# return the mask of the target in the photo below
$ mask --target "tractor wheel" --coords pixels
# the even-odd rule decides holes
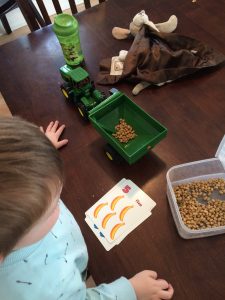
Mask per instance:
[[[103,148],[105,148],[104,150],[105,154],[109,160],[116,162],[116,163],[120,163],[124,161],[123,157],[110,145],[108,144]]]
[[[61,85],[60,87],[63,94],[67,101],[68,100],[70,101],[73,100],[73,96],[72,91],[69,87],[65,85]]]
[[[88,112],[86,108],[83,103],[80,102],[77,104],[78,110],[83,119],[88,120]]]

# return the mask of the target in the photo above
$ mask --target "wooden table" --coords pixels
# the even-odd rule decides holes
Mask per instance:
[[[148,155],[133,165],[115,165],[104,156],[103,151],[104,141],[90,124],[86,124],[79,116],[73,105],[66,103],[59,88],[61,81],[58,69],[64,64],[63,56],[57,40],[50,26],[0,47],[0,89],[13,115],[19,115],[39,125],[47,125],[50,120],[57,120],[68,125],[64,135],[69,138],[69,145],[61,150],[67,178],[62,197],[76,218],[80,225],[89,249],[90,261],[90,269],[97,284],[110,281],[122,275],[129,277],[144,269],[152,269],[157,271],[160,277],[167,279],[175,288],[174,300],[225,300],[225,235],[193,240],[185,240],[179,237],[171,214],[166,195],[166,172],[172,166],[182,163],[214,157],[217,147],[225,132],[225,68],[220,68],[214,72],[210,71],[177,81],[160,88],[147,89],[135,98],[131,95],[132,86],[126,83],[118,84],[117,88],[124,92],[146,111],[168,128],[168,136]],[[111,31],[113,26],[127,27],[133,16],[143,8],[154,22],[164,21],[172,14],[176,14],[179,20],[177,32],[188,35],[210,44],[221,52],[225,50],[224,9],[224,1],[198,0],[196,4],[189,0],[163,0],[153,1],[109,0],[109,1],[82,13],[77,16],[80,26],[81,43],[86,60],[87,69],[90,73],[92,78],[96,79],[100,59],[113,56],[123,49],[128,49],[132,41],[119,41],[112,38]],[[157,204],[152,216],[131,233],[119,246],[113,248],[110,252],[106,252],[84,221],[84,212],[122,178],[130,178],[155,200]],[[99,87],[106,91],[108,87]]]

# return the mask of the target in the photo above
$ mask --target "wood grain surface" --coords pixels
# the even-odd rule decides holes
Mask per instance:
[[[50,120],[58,120],[67,125],[65,135],[69,140],[69,144],[60,151],[65,164],[66,180],[62,198],[77,220],[82,230],[88,247],[90,259],[89,267],[96,283],[109,282],[122,275],[129,277],[144,269],[155,269],[161,278],[167,279],[175,288],[174,300],[225,300],[225,239],[223,235],[199,239],[185,240],[178,235],[171,213],[166,195],[166,173],[170,167],[179,164],[213,157],[225,132],[225,68],[221,67],[216,70],[208,70],[172,83],[160,88],[149,88],[134,98],[131,93],[133,85],[128,83],[120,83],[115,87],[124,92],[147,112],[168,128],[168,136],[155,147],[150,153],[135,164],[131,166],[125,164],[115,165],[104,156],[103,149],[105,142],[92,126],[82,120],[73,105],[65,102],[60,90],[61,79],[58,69],[63,65],[64,61],[60,46],[50,26],[0,47],[0,89],[13,115],[19,115],[37,124],[46,126]],[[132,40],[115,40],[110,33],[114,26],[127,28],[134,15],[143,8],[155,24],[166,20],[174,13],[178,18],[177,32],[200,40],[225,53],[225,4],[224,0],[197,0],[196,4],[189,0],[184,1],[176,0],[137,0],[110,0],[76,16],[79,22],[82,48],[85,56],[86,66],[93,80],[96,80],[100,59],[117,55],[121,49],[129,50]],[[157,204],[151,216],[128,236],[121,244],[106,252],[84,221],[84,213],[92,205],[122,178],[129,178],[153,198]],[[110,87],[96,86],[107,92]]]

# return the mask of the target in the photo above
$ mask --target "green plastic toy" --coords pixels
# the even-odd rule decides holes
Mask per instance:
[[[73,101],[77,107],[79,112],[83,118],[88,119],[88,112],[106,98],[105,94],[99,90],[95,89],[94,83],[90,81],[89,75],[82,67],[78,67],[74,69],[67,65],[60,68],[60,73],[62,78],[64,82],[61,86],[61,90],[66,99]]]
[[[55,17],[53,26],[53,30],[55,33],[57,37],[62,48],[62,49],[66,63],[70,66],[75,67],[81,63],[84,59],[84,57],[82,53],[80,42],[79,31],[79,26],[77,21],[73,16],[66,14],[60,14]]]
[[[108,143],[105,149],[105,153],[110,160],[120,161],[122,156],[129,164],[133,164],[143,156],[166,136],[167,132],[167,128],[166,128],[156,120],[148,114],[132,101],[124,94],[120,92],[116,92],[98,105],[89,112],[89,118],[92,124],[100,134]],[[119,122],[120,119],[124,119],[130,125],[131,125],[137,135],[135,138],[124,144],[120,142],[112,135],[115,131],[115,127]]]
[[[110,90],[111,95],[107,99],[103,93],[95,88],[94,84],[90,81],[89,74],[81,67],[73,69],[67,65],[60,68],[60,74],[65,83],[61,85],[61,90],[66,99],[71,100],[76,105],[81,116],[87,120],[89,119],[92,124],[101,135],[107,142],[105,149],[105,153],[110,160],[119,161],[124,160],[131,164],[133,164],[143,156],[166,136],[168,130],[164,126],[148,114],[132,101],[124,94],[115,89]],[[120,119],[124,119],[134,129],[136,136],[131,140],[126,143],[122,143],[112,135],[115,133],[115,128],[118,124]]]

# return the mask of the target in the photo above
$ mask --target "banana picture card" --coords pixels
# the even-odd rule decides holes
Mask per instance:
[[[118,244],[133,230],[147,218],[151,215],[152,210],[156,204],[152,199],[130,180],[123,179],[98,201],[85,213],[86,217],[85,220],[107,251],[109,250],[114,246]]]
[[[147,214],[149,215],[146,215],[145,219],[141,219],[141,217],[138,222],[133,224],[128,230],[128,231],[121,234],[119,238],[114,242],[113,243],[109,243],[101,232],[95,224],[87,216],[85,219],[86,222],[89,226],[93,232],[99,240],[105,249],[108,251],[114,247],[114,246],[119,244],[125,237],[139,225],[146,219],[150,216],[151,216],[151,213]]]

